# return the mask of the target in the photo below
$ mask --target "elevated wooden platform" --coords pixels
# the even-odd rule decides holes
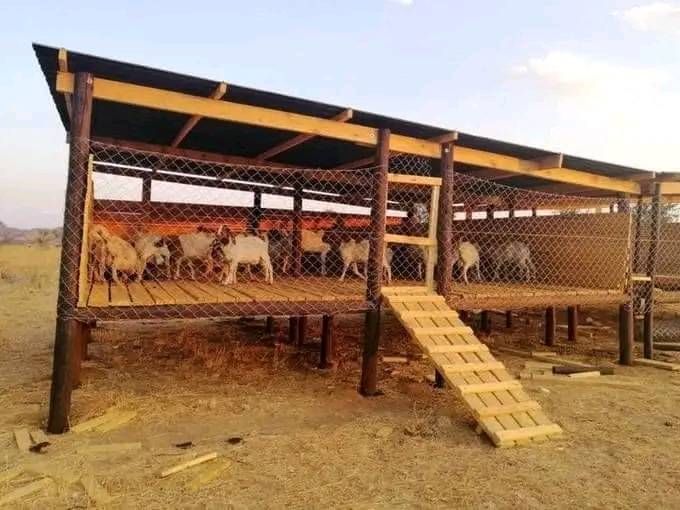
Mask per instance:
[[[285,277],[276,279],[273,285],[253,280],[225,286],[213,281],[184,280],[145,280],[141,282],[113,283],[95,283],[91,285],[87,300],[87,306],[92,308],[111,307],[130,307],[164,305],[192,305],[210,303],[300,302],[345,301],[361,301],[365,299],[365,283],[358,279],[348,279],[342,282],[333,277]]]
[[[467,285],[460,282],[454,282],[451,293],[447,297],[447,301],[454,309],[465,310],[484,308],[499,308],[506,309],[539,307],[565,305],[602,304],[617,304],[627,302],[629,298],[622,289],[596,289],[533,283],[497,282],[471,282]]]
[[[496,446],[507,447],[560,436],[563,429],[550,421],[541,409],[539,404],[531,399],[522,388],[520,383],[509,374],[502,364],[495,359],[488,349],[458,317],[458,313],[447,306],[444,297],[429,291],[424,287],[383,287],[383,296],[399,320],[409,332],[414,340],[430,358],[447,383],[457,391],[471,410],[480,427],[491,439]]]

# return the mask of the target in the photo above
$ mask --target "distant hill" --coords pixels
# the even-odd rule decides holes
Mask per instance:
[[[61,227],[51,229],[39,228],[23,229],[10,227],[0,221],[0,243],[23,244],[37,244],[57,246],[61,245],[62,234],[63,230]]]

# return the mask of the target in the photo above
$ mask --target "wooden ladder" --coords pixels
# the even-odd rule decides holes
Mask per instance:
[[[424,286],[398,287],[383,287],[382,294],[385,301],[414,340],[429,357],[438,371],[450,386],[456,389],[470,409],[481,430],[485,432],[497,447],[508,447],[561,436],[562,429],[545,415],[539,404],[527,395],[519,382],[508,373],[503,364],[495,359],[488,349],[458,317],[458,313],[447,305],[444,297],[433,292]]]

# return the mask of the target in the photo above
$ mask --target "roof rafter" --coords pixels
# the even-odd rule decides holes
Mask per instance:
[[[313,134],[300,134],[271,148],[256,156],[256,159],[267,160],[283,152],[301,144],[317,136]],[[330,119],[339,122],[346,122],[352,119],[353,114],[353,110],[348,108],[344,110]]]
[[[376,128],[355,124],[351,124],[285,111],[195,96],[183,93],[94,77],[93,96],[98,99],[149,108],[199,116],[275,129],[311,134],[351,142],[377,145],[378,132]],[[640,194],[640,183],[568,169],[553,168],[541,169],[536,162],[481,150],[458,146],[454,152],[454,161],[475,166],[486,167],[523,175],[529,175],[543,179],[635,194]],[[393,133],[390,137],[390,150],[438,159],[441,155],[441,144],[434,142]],[[59,72],[56,79],[56,91],[63,93],[74,93],[74,74]]]
[[[60,72],[68,72],[68,54],[66,49],[60,48],[58,52],[58,68]],[[64,93],[66,107],[69,119],[71,118],[72,114],[72,93]]]
[[[201,119],[203,117],[199,115],[192,115],[186,122],[174,138],[170,146],[176,148],[186,137]],[[217,100],[221,99],[227,93],[227,84],[221,81],[209,97],[210,99]]]

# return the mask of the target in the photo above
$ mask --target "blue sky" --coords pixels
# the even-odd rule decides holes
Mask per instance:
[[[269,2],[125,2],[43,2],[6,0],[0,4],[0,34],[2,73],[0,94],[0,221],[16,226],[50,226],[60,224],[66,169],[65,135],[30,47],[32,41],[132,62],[353,107],[543,148],[656,170],[680,170],[675,151],[680,113],[679,62],[680,52],[680,2],[611,1],[477,1],[375,0],[332,2],[293,1]]]

